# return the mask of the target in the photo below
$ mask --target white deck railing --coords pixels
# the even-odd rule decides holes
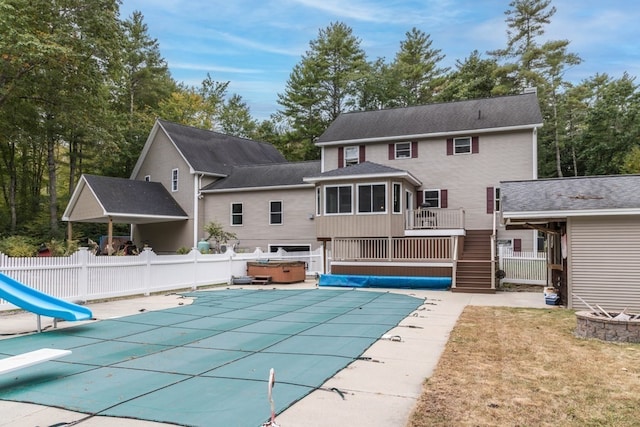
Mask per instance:
[[[337,238],[332,241],[332,260],[337,261],[411,261],[444,260],[452,260],[453,237],[405,237],[403,238]]]
[[[501,246],[498,248],[499,270],[505,271],[505,277],[501,279],[501,283],[545,285],[547,282],[547,261],[545,252],[515,252],[510,248]]]
[[[405,229],[409,230],[430,229],[463,229],[465,226],[464,209],[421,208],[420,209],[407,211]]]
[[[230,282],[232,276],[246,276],[246,262],[268,259],[304,261],[309,275],[322,272],[323,260],[322,248],[312,252],[287,252],[280,250],[275,253],[265,253],[258,249],[252,253],[234,253],[231,249],[224,254],[202,254],[196,250],[184,255],[158,255],[148,249],[136,256],[94,256],[84,247],[77,252],[68,257],[45,257],[13,258],[0,253],[0,271],[21,283],[58,298],[70,301],[86,301],[132,295],[148,294],[156,292],[189,288],[194,289],[204,286]],[[0,311],[17,308],[0,298]]]

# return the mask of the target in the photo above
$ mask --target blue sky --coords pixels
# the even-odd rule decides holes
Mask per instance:
[[[190,85],[199,85],[208,73],[217,81],[230,81],[229,94],[238,93],[249,106],[255,118],[266,119],[279,109],[277,94],[284,92],[289,75],[320,30],[337,21],[343,22],[352,28],[369,60],[381,57],[392,60],[407,32],[414,26],[430,35],[434,49],[440,49],[445,56],[441,66],[453,66],[458,59],[463,60],[476,48],[481,53],[506,46],[505,12],[509,7],[510,0],[264,0],[122,0],[121,17],[126,18],[135,10],[142,11],[150,36],[158,40],[162,55],[167,61],[174,79]],[[570,41],[570,51],[580,55],[584,62],[566,72],[567,79],[576,83],[600,72],[618,78],[626,71],[633,76],[640,76],[640,2],[633,0],[551,0],[557,11],[546,29],[545,37],[552,40],[565,39]]]

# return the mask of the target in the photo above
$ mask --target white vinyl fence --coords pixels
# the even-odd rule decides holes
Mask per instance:
[[[309,252],[287,252],[280,250],[275,253],[266,253],[257,249],[252,253],[236,253],[230,250],[223,254],[202,254],[196,250],[184,255],[158,255],[149,249],[136,256],[95,256],[89,252],[87,248],[82,248],[71,256],[63,257],[43,257],[13,258],[0,253],[0,272],[28,286],[55,297],[69,301],[87,301],[131,295],[149,294],[156,292],[189,288],[194,290],[202,286],[231,282],[232,276],[245,276],[247,271],[246,265],[248,261],[265,260],[288,260],[305,261],[308,276],[323,272],[322,248]],[[0,310],[15,309],[15,306],[0,298]]]
[[[510,248],[501,246],[498,248],[499,262],[499,270],[505,271],[505,277],[500,281],[503,283],[545,285],[547,282],[547,265],[546,254],[543,252],[515,252]]]

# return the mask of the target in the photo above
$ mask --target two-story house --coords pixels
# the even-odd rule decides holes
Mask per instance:
[[[451,278],[453,291],[492,292],[495,288],[495,249],[497,243],[511,245],[516,251],[537,250],[536,231],[506,231],[495,216],[500,207],[500,180],[537,179],[537,131],[543,124],[536,93],[518,95],[375,111],[345,113],[338,117],[316,141],[322,152],[322,172],[304,180],[315,185],[316,236],[331,250],[332,261],[330,267],[332,274],[395,276],[434,276]]]
[[[131,224],[131,239],[139,246],[148,245],[157,253],[174,253],[181,247],[196,248],[199,240],[206,236],[204,226],[211,221],[217,221],[227,231],[235,234],[237,239],[229,243],[235,245],[236,249],[250,251],[260,248],[264,251],[275,251],[280,247],[291,250],[312,250],[320,246],[315,238],[313,185],[304,182],[302,177],[319,173],[320,162],[289,163],[273,145],[159,120],[153,127],[129,179],[85,175],[80,179],[62,218],[70,223],[79,222],[108,223],[110,231],[113,223]]]

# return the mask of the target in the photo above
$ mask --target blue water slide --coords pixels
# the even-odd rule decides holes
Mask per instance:
[[[89,308],[65,301],[39,291],[23,284],[1,273],[0,274],[0,298],[23,309],[39,315],[51,317],[55,319],[62,319],[68,321],[73,321],[88,320],[93,318],[92,312]]]

